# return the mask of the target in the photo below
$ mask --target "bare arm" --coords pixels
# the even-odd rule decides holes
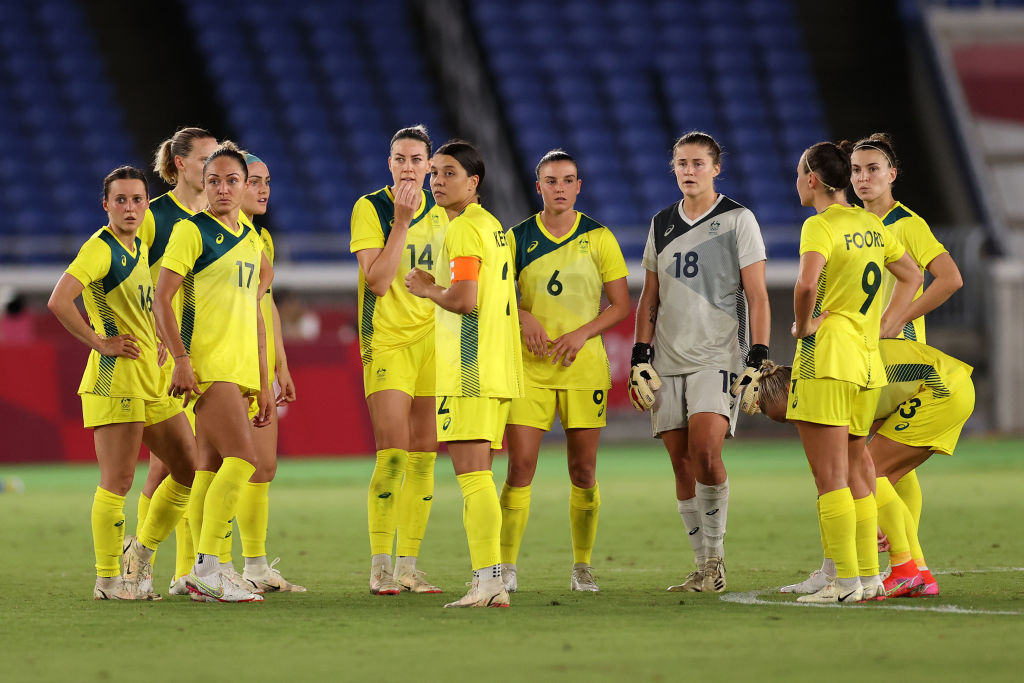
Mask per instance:
[[[410,292],[416,296],[429,299],[442,308],[451,312],[462,314],[470,313],[477,307],[478,283],[474,280],[463,280],[453,283],[449,288],[445,289],[436,284],[432,276],[424,271],[413,269],[407,275],[405,279],[406,285]]]
[[[173,310],[172,299],[184,281],[184,277],[176,272],[165,267],[161,271],[154,299],[153,308],[158,336],[163,340],[173,358],[174,364],[169,394],[173,396],[184,396],[183,406],[190,402],[193,394],[201,394],[189,357],[182,340],[180,330]]]
[[[565,366],[570,366],[587,340],[602,333],[625,319],[630,313],[630,301],[628,287],[625,277],[605,283],[604,288],[610,305],[603,310],[597,317],[574,330],[565,334],[554,340],[551,350],[552,364],[560,362]]]
[[[66,272],[57,283],[47,304],[48,308],[74,337],[90,348],[106,356],[116,356],[137,359],[141,352],[137,338],[129,334],[124,334],[108,338],[100,337],[83,318],[75,304],[75,299],[83,292],[84,288],[80,281]]]
[[[927,271],[933,275],[934,279],[924,291],[920,297],[912,302],[905,314],[905,322],[909,322],[934,310],[946,301],[949,297],[963,286],[962,276],[954,260],[948,252],[935,257],[927,266]]]
[[[828,316],[829,312],[824,310],[818,317],[813,317],[813,312],[819,277],[826,263],[826,259],[822,254],[812,251],[806,251],[800,258],[798,276],[794,289],[794,314],[795,320],[791,330],[794,337],[800,339],[815,333],[823,320]]]
[[[660,304],[658,275],[656,271],[645,270],[645,280],[638,304],[636,314],[634,342],[639,343],[650,344],[654,335],[658,310]]]
[[[535,355],[541,357],[548,355],[549,349],[549,345],[551,341],[541,323],[527,310],[519,308],[518,314],[522,336],[527,349]]]
[[[409,182],[403,182],[394,189],[395,199],[395,211],[394,222],[383,248],[367,248],[355,253],[367,284],[372,292],[379,297],[385,295],[397,275],[400,260],[404,257],[405,243],[412,218],[421,201],[420,188]]]
[[[885,338],[896,337],[902,329],[907,318],[906,313],[916,293],[923,281],[923,277],[918,267],[907,252],[899,259],[885,266],[897,279],[890,302],[883,313],[881,321],[881,336]]]
[[[749,308],[751,343],[769,346],[771,319],[769,300],[766,284],[766,261],[760,261],[742,268],[740,272],[742,284]]]
[[[276,361],[276,371],[281,391],[276,400],[279,406],[296,400],[295,386],[290,374],[285,349],[280,315],[276,303],[272,299],[271,303],[275,341]]]

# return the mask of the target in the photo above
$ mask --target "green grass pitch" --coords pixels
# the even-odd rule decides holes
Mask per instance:
[[[920,471],[925,500],[922,540],[930,566],[938,574],[942,597],[838,608],[797,607],[768,589],[803,578],[820,560],[812,479],[796,441],[729,443],[725,452],[732,490],[727,537],[727,595],[666,593],[689,569],[690,551],[676,510],[670,465],[659,443],[601,449],[598,471],[603,503],[594,566],[603,592],[574,595],[567,590],[571,565],[564,456],[555,448],[545,450],[534,486],[531,516],[519,562],[520,589],[508,610],[442,610],[442,603],[461,595],[470,576],[459,492],[447,458],[438,460],[435,504],[419,564],[446,592],[442,595],[369,596],[366,491],[372,459],[283,461],[272,489],[269,550],[287,577],[310,588],[306,594],[269,595],[263,604],[238,605],[194,604],[186,597],[142,604],[97,602],[90,599],[93,577],[89,511],[98,471],[90,466],[0,466],[0,478],[16,476],[24,480],[25,492],[0,494],[0,678],[6,681],[132,680],[439,680],[478,681],[617,680],[812,681],[1019,680],[1024,626],[1024,444],[1018,441],[968,440],[953,459],[936,455]],[[165,593],[173,562],[173,538],[156,557],[157,589]],[[127,508],[127,529],[134,530],[134,507],[145,472],[141,468]],[[499,488],[507,461],[495,459]]]

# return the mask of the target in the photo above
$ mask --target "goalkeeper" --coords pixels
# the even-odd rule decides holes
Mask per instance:
[[[765,250],[759,227],[752,212],[714,190],[714,179],[721,170],[721,151],[714,139],[704,133],[690,132],[678,139],[673,148],[672,168],[683,197],[653,217],[642,263],[645,269],[645,281],[637,311],[629,394],[637,410],[652,409],[653,435],[662,438],[674,469],[677,505],[695,556],[696,569],[668,591],[723,591],[725,587],[724,543],[730,486],[721,455],[724,439],[734,431],[736,402],[730,392],[745,360],[748,367],[759,368],[768,355],[770,314],[765,277]]]

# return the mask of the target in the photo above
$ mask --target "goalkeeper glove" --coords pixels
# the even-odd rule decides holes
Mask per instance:
[[[764,361],[768,359],[769,354],[769,350],[767,346],[762,344],[753,344],[749,350],[745,362],[746,366],[757,369],[761,367]]]
[[[655,400],[654,392],[663,384],[651,364],[654,356],[654,349],[649,344],[641,343],[636,343],[633,348],[631,362],[631,369],[628,387],[629,397],[631,402],[635,409],[642,412],[651,408]]]
[[[734,396],[740,398],[740,408],[748,414],[753,415],[761,412],[758,404],[759,396],[759,384],[762,378],[776,366],[770,361],[765,359],[759,368],[747,367],[743,373],[733,383],[729,392]]]

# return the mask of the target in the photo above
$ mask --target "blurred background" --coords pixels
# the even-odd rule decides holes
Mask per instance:
[[[929,343],[974,365],[978,405],[967,432],[1024,432],[1024,99],[1024,0],[878,1],[752,0],[470,0],[184,0],[141,3],[124,0],[0,0],[0,340],[0,461],[93,460],[91,434],[82,428],[77,387],[87,353],[44,308],[50,291],[85,239],[106,222],[100,203],[102,178],[124,162],[149,169],[158,144],[183,125],[199,125],[262,156],[271,169],[273,192],[265,222],[277,244],[276,293],[299,400],[281,415],[282,455],[357,454],[375,451],[363,396],[354,322],[357,269],[348,249],[350,209],[358,198],[389,183],[388,142],[395,129],[417,123],[428,125],[436,145],[455,135],[478,143],[488,166],[484,204],[509,227],[540,208],[532,171],[548,149],[561,146],[578,158],[584,186],[577,208],[614,229],[629,262],[635,297],[643,276],[639,261],[651,216],[680,197],[668,165],[673,138],[695,128],[718,138],[726,153],[717,189],[755,211],[767,245],[773,316],[772,358],[789,363],[795,347],[789,334],[800,225],[805,217],[794,188],[796,163],[805,147],[822,140],[856,139],[881,130],[893,135],[902,166],[894,196],[925,218],[959,264],[966,286],[927,319]],[[631,411],[623,389],[632,339],[632,319],[605,335],[615,379],[606,440],[647,440],[650,420]],[[739,429],[744,434],[793,436],[767,420],[746,418]],[[150,170],[152,197],[168,190]]]

